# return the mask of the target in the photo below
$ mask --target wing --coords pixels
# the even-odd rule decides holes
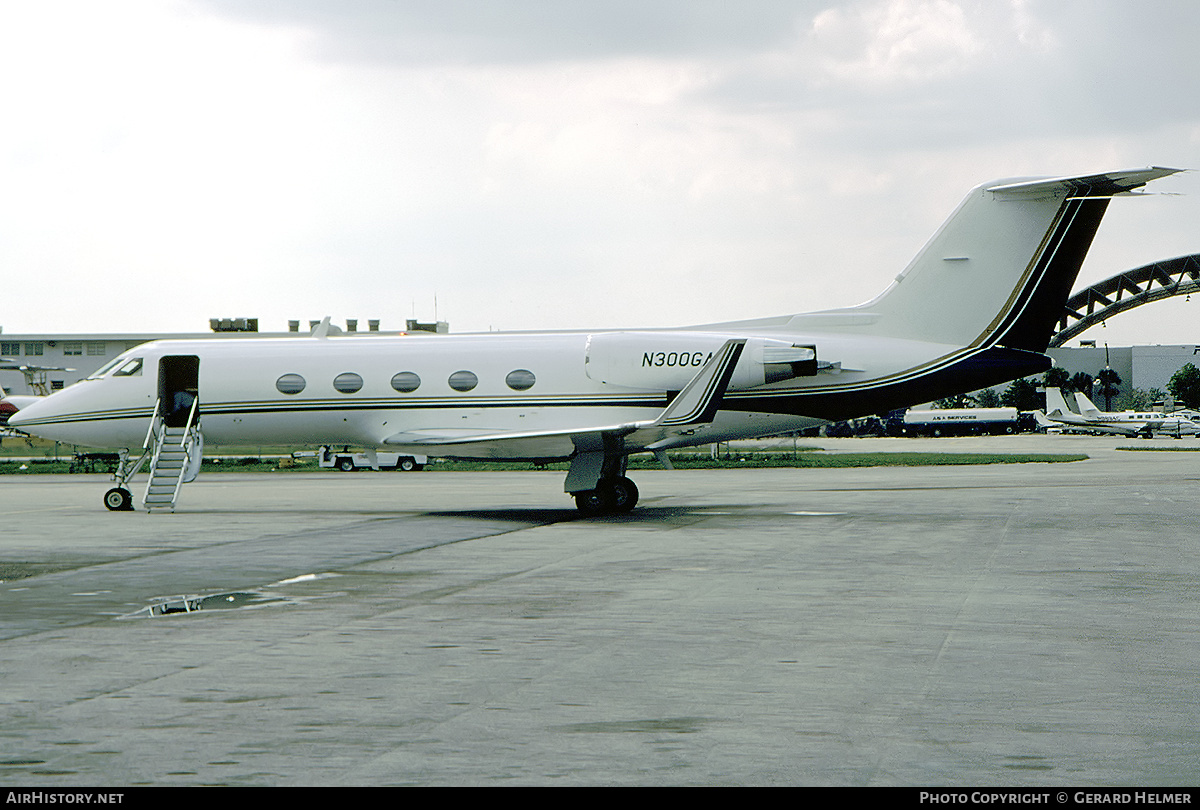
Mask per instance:
[[[543,430],[502,431],[454,428],[417,429],[394,434],[383,440],[384,445],[397,446],[425,455],[488,459],[566,459],[578,450],[602,447],[606,437],[623,439],[627,447],[641,449],[670,442],[675,438],[693,433],[713,421],[746,344],[746,338],[727,340],[656,419],[612,424],[597,423]]]

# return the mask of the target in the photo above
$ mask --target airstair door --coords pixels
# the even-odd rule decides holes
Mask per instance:
[[[167,355],[160,358],[158,376],[158,395],[165,424],[167,428],[184,428],[188,426],[188,421],[193,405],[198,399],[199,373],[199,357],[192,355]]]

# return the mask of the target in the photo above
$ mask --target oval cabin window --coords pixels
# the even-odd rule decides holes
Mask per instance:
[[[394,390],[403,393],[409,393],[415,391],[420,385],[421,381],[419,376],[413,372],[401,372],[394,375],[391,380],[391,385]]]
[[[476,387],[478,383],[478,376],[472,372],[464,370],[459,370],[450,375],[448,382],[449,386],[454,390],[462,392],[470,391]]]
[[[509,373],[506,378],[506,383],[512,390],[519,391],[523,391],[528,390],[533,387],[536,381],[535,375],[531,371],[524,369],[517,369]]]
[[[334,388],[338,391],[345,394],[351,394],[360,390],[363,385],[363,380],[361,376],[352,372],[347,372],[338,375],[334,381]]]
[[[293,395],[302,392],[306,386],[306,381],[300,374],[289,373],[281,376],[276,383],[276,387],[282,394]]]

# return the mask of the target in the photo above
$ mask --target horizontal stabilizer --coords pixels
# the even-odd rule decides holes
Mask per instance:
[[[1020,181],[987,187],[990,192],[1007,195],[1067,194],[1090,197],[1114,196],[1128,193],[1143,186],[1153,180],[1175,174],[1183,170],[1163,167],[1148,167],[1143,169],[1119,171],[1083,176],[1073,176]]]

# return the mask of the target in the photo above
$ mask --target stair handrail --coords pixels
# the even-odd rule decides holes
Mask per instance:
[[[143,449],[150,452],[150,471],[146,486],[146,490],[143,499],[143,503],[147,503],[154,480],[159,460],[165,441],[166,433],[165,416],[160,415],[162,408],[162,398],[159,397],[156,402],[150,425],[148,429]],[[161,421],[163,427],[161,432],[157,429]]]
[[[174,504],[177,499],[189,466],[194,445],[194,433],[198,432],[198,397],[194,397],[180,442],[180,446],[184,453],[184,459],[176,480],[171,502]]]
[[[142,446],[144,450],[149,449],[155,434],[155,430],[159,417],[159,413],[161,406],[161,398],[157,398],[145,439]]]
[[[197,422],[198,404],[198,397],[194,397],[190,409],[183,436],[181,437],[180,446],[185,447],[188,443],[188,439]]]

